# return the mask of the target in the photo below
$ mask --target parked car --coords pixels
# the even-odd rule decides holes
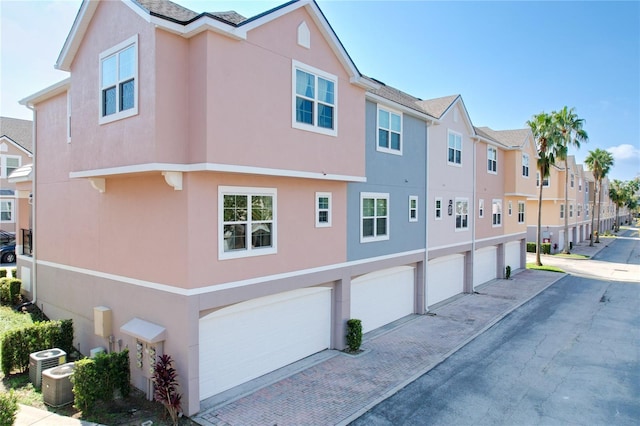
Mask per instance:
[[[15,242],[13,242],[13,243],[5,245],[1,247],[0,248],[0,263],[13,263],[16,261]]]

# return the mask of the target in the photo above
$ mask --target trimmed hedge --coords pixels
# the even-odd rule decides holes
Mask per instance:
[[[75,407],[82,411],[83,415],[92,412],[97,401],[111,401],[114,397],[114,393],[117,389],[124,398],[130,394],[130,373],[128,349],[123,351],[108,354],[102,353],[97,354],[95,358],[86,358],[75,362],[73,375],[71,379],[73,384],[74,402]]]
[[[71,319],[58,321],[37,322],[30,326],[19,329],[6,332],[2,337],[0,344],[1,357],[0,362],[3,374],[6,376],[10,374],[12,370],[17,369],[21,372],[25,372],[29,365],[29,356],[31,353],[51,348],[59,348],[63,350],[68,354],[74,352],[73,343],[73,324]]]
[[[542,254],[551,254],[551,243],[542,243],[541,246]],[[532,253],[536,253],[536,243],[532,242],[527,242],[527,252]]]
[[[18,408],[17,398],[12,389],[9,393],[6,392],[0,393],[0,426],[12,426],[15,421],[17,416]]]
[[[8,273],[7,269],[0,269],[0,278],[8,277],[7,276],[7,271]]]
[[[18,304],[20,300],[21,280],[13,278],[8,277],[0,278],[0,303],[4,305],[13,305]]]
[[[347,322],[347,327],[346,340],[349,351],[353,352],[357,352],[360,348],[362,341],[362,327],[361,320],[357,319],[349,319]]]

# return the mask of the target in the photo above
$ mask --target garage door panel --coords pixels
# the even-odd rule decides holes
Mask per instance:
[[[464,290],[464,255],[456,254],[430,260],[428,264],[427,295],[427,302],[429,306],[433,305],[463,292]]]
[[[415,268],[404,266],[376,272],[359,277],[352,281],[351,294],[351,317],[361,320],[364,333],[385,325],[414,312],[414,294]]]
[[[510,266],[513,271],[522,267],[521,262],[521,245],[519,241],[510,242],[505,245],[505,266]]]
[[[493,246],[476,250],[474,258],[474,288],[477,286],[497,278],[497,248]]]
[[[331,321],[331,288],[326,288],[303,289],[241,303],[215,312],[200,320],[200,399],[206,398],[258,377],[317,352],[324,350],[330,346]]]

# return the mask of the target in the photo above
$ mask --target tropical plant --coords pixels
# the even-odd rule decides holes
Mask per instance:
[[[596,228],[594,231],[594,213],[591,217],[591,233],[590,246],[593,246],[594,242],[594,233],[595,235],[595,243],[599,243],[600,224],[601,187],[603,178],[605,178],[614,164],[614,158],[608,151],[598,148],[589,152],[588,156],[585,159],[585,163],[592,172],[595,180],[594,205],[594,209],[595,211],[597,201],[597,221]]]
[[[580,149],[580,142],[588,142],[588,137],[587,132],[583,129],[584,119],[580,119],[575,112],[575,108],[569,108],[565,106],[559,111],[551,113],[560,134],[559,143],[554,146],[557,159],[564,162],[565,177],[564,194],[564,203],[565,209],[568,209],[568,191],[569,179],[568,156],[568,150],[570,146]],[[568,237],[569,233],[568,215],[564,214],[564,235]],[[569,254],[569,249],[568,238],[565,238],[565,243],[561,253]]]
[[[638,201],[638,197],[636,194],[640,189],[640,178],[637,178],[631,181],[612,180],[609,190],[609,197],[616,207],[616,218],[614,228],[615,231],[619,231],[620,227],[620,208],[626,207],[630,213],[632,211],[637,207]]]
[[[167,411],[174,425],[178,425],[179,415],[181,411],[181,396],[178,392],[177,372],[173,366],[173,361],[170,355],[162,354],[156,361],[154,368],[152,379],[154,386],[154,399],[162,404]]]
[[[537,154],[537,167],[539,175],[539,187],[538,210],[536,240],[536,265],[542,266],[540,255],[541,251],[541,220],[542,208],[543,180],[549,176],[551,166],[555,163],[555,147],[558,143],[560,136],[558,129],[554,122],[552,115],[542,112],[533,116],[531,120],[527,121],[527,124],[531,129],[536,146]]]

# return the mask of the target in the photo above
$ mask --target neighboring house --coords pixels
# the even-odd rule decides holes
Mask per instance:
[[[198,412],[204,399],[326,348],[344,349],[345,323],[359,302],[350,278],[385,267],[385,260],[374,266],[372,258],[394,257],[387,266],[419,270],[425,244],[421,238],[404,245],[400,237],[353,247],[347,236],[365,220],[346,213],[350,202],[369,204],[363,192],[389,193],[390,230],[425,226],[409,222],[409,195],[417,194],[419,203],[425,200],[420,171],[406,175],[412,180],[406,190],[384,189],[378,167],[367,168],[365,150],[375,141],[365,136],[365,92],[379,85],[361,76],[314,1],[291,2],[248,20],[234,13],[200,15],[169,2],[143,0],[136,2],[83,2],[56,66],[70,72],[70,78],[23,100],[37,115],[34,257],[21,259],[21,273],[31,277],[28,293],[50,318],[73,318],[76,343],[85,354],[97,346],[115,350],[128,347],[132,352],[132,383],[149,392],[150,353],[168,352],[176,359],[186,415]],[[407,149],[425,150],[420,134],[405,138]],[[366,181],[370,171],[373,185],[354,192],[348,185]],[[408,116],[405,121],[407,135],[417,126]]]
[[[32,121],[5,117],[0,117],[0,229],[7,232],[16,233],[20,233],[16,226],[18,211],[18,197],[15,184],[9,181],[9,177],[13,171],[21,167],[32,162],[32,129],[33,125]]]

